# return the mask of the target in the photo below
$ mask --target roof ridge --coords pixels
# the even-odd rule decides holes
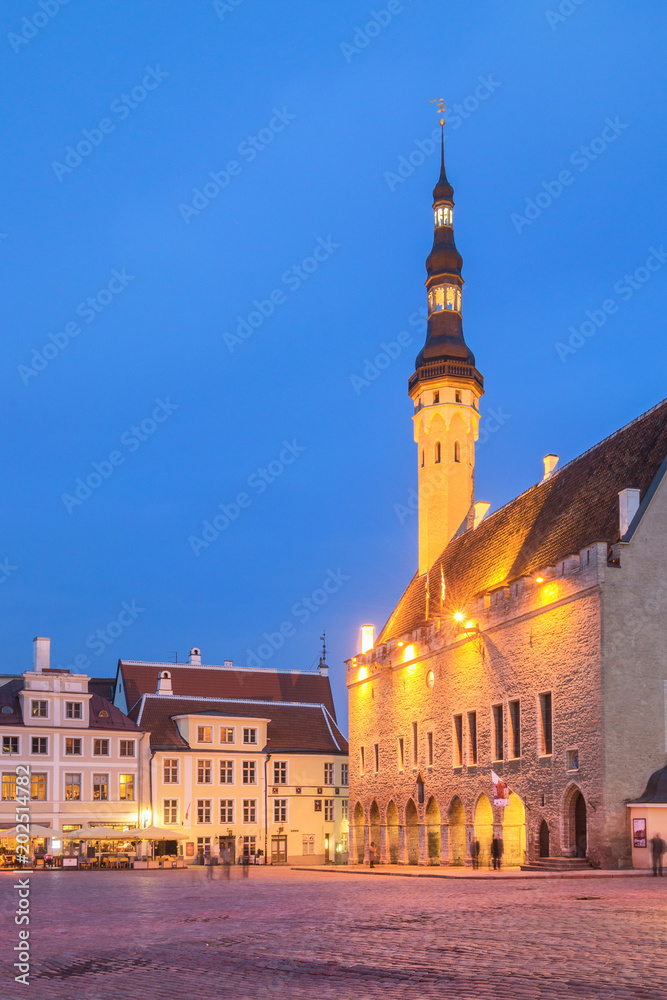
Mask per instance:
[[[270,700],[266,699],[234,698],[222,696],[218,696],[178,695],[173,693],[169,695],[153,693],[143,693],[142,700],[153,698],[163,701],[171,700],[186,700],[210,702],[221,702],[239,704],[253,704],[271,706],[281,706],[300,707],[319,708],[322,703],[316,703],[281,701]]]
[[[233,665],[229,667],[223,665],[179,663],[154,661],[137,661],[120,659],[119,666],[145,666],[175,668],[185,668],[203,670],[212,670],[260,673],[295,674],[309,676],[322,676],[317,669],[307,669],[278,668],[262,667],[256,668]]]
[[[324,717],[332,739],[336,746],[339,751],[341,748],[333,733],[330,722],[329,723],[328,713],[324,704],[321,704],[320,707],[322,709]]]

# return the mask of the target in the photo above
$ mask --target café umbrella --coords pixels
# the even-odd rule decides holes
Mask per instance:
[[[0,838],[13,838],[20,834],[24,834],[27,826],[30,839],[43,837],[58,838],[62,837],[60,831],[33,823],[29,823],[24,825],[14,826],[9,829],[0,831]]]
[[[130,839],[153,841],[187,839],[190,835],[179,830],[171,829],[166,829],[155,826],[151,826],[143,828],[138,828],[127,831],[127,835]]]

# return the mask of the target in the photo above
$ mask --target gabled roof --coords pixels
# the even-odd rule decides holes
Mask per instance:
[[[143,729],[149,730],[151,735],[151,749],[188,748],[188,744],[180,735],[174,717],[190,714],[200,714],[209,716],[211,712],[246,718],[268,718],[266,752],[315,752],[331,754],[348,754],[348,744],[324,704],[293,704],[274,702],[265,708],[255,702],[226,701],[147,694],[142,699],[137,711],[137,720]]]
[[[141,732],[140,727],[109,701],[94,692],[89,702],[89,724],[88,729],[136,732]],[[19,695],[24,686],[23,677],[0,686],[0,725],[30,725],[30,720],[24,721],[22,715]],[[2,710],[6,708],[12,708],[11,713]]]
[[[118,668],[124,687],[128,714],[134,718],[133,709],[144,694],[153,694],[157,691],[158,675],[163,670],[169,670],[174,695],[195,696],[210,698],[256,700],[270,702],[300,702],[324,704],[335,720],[335,710],[329,678],[316,671],[284,671],[261,668],[254,669],[238,667],[210,666],[120,660]]]
[[[667,404],[665,400],[557,471],[547,480],[537,484],[485,519],[477,528],[468,530],[451,540],[428,574],[432,608],[439,607],[442,565],[445,578],[448,611],[463,607],[471,600],[522,576],[544,568],[596,541],[619,542],[619,492],[626,488],[639,488],[642,502],[654,480],[664,473],[663,464],[667,455]],[[376,641],[381,644],[425,624],[425,578],[414,576]]]

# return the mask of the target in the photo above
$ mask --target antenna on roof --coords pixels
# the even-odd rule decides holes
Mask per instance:
[[[168,651],[166,655],[168,658],[167,662],[171,662],[178,663],[178,656],[177,651]]]
[[[319,673],[324,676],[328,676],[328,666],[326,662],[326,633],[323,629],[323,634],[320,638],[322,642],[322,654],[319,661],[318,670]]]

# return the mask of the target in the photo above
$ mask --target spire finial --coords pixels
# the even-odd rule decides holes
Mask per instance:
[[[437,111],[440,116],[439,121],[441,128],[441,166],[440,175],[436,187],[433,192],[434,202],[441,200],[453,200],[453,190],[447,179],[445,168],[444,155],[444,139],[445,111],[446,111],[444,99],[436,97],[430,100],[430,103],[437,103]]]

